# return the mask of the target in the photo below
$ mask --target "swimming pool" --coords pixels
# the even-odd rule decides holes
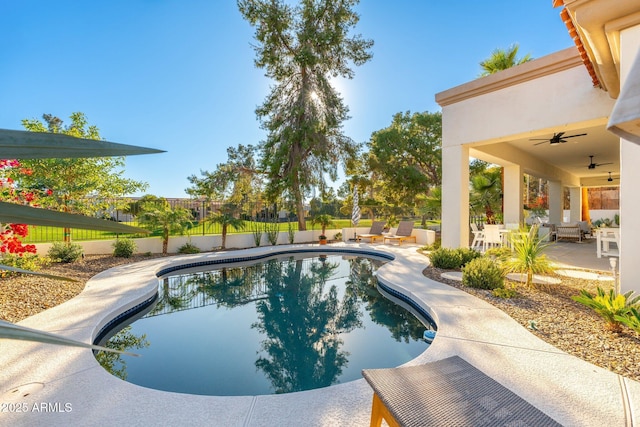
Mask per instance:
[[[126,358],[102,353],[97,356],[102,365],[112,373],[132,383],[161,390],[208,395],[254,395],[291,392],[323,387],[360,378],[361,369],[397,366],[416,357],[429,346],[422,339],[426,326],[408,311],[397,305],[378,291],[374,271],[387,260],[348,254],[290,254],[259,261],[232,263],[181,270],[160,278],[158,298],[143,317],[134,321],[108,340],[107,345],[140,353],[141,358]]]

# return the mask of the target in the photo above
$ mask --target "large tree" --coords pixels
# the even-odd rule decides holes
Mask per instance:
[[[262,146],[262,166],[269,180],[267,190],[271,198],[285,197],[291,200],[296,208],[300,230],[306,230],[304,215],[304,198],[312,187],[324,188],[326,175],[335,181],[339,162],[355,154],[357,147],[353,141],[342,133],[342,124],[348,117],[348,109],[340,95],[329,82],[332,77],[352,78],[354,73],[349,64],[362,65],[370,59],[373,42],[358,35],[351,35],[350,31],[357,23],[360,17],[352,10],[359,0],[302,0],[298,6],[291,6],[282,0],[238,0],[238,6],[243,17],[255,27],[255,65],[266,70],[265,74],[275,82],[263,104],[255,111],[268,135]]]
[[[519,47],[517,43],[506,49],[495,49],[492,53],[490,57],[480,62],[480,66],[482,70],[480,76],[487,76],[495,73],[529,61],[532,59],[530,53],[521,58],[517,58]]]
[[[123,177],[124,157],[93,157],[89,158],[56,158],[20,159],[21,169],[30,171],[13,177],[20,188],[32,191],[46,191],[50,196],[39,199],[41,204],[60,211],[87,214],[91,215],[102,209],[115,206],[96,203],[103,200],[113,204],[115,198],[146,189],[148,184]],[[32,132],[42,132],[59,133],[91,140],[101,140],[98,128],[93,125],[89,125],[84,114],[80,112],[70,114],[71,123],[65,127],[62,120],[49,114],[43,114],[44,122],[36,119],[24,119],[22,123],[25,129]]]

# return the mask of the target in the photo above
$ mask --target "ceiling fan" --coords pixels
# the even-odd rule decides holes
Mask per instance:
[[[565,138],[570,138],[582,136],[586,136],[587,134],[586,133],[580,134],[570,135],[564,136],[565,132],[561,132],[557,133],[554,133],[553,137],[551,138],[538,138],[530,139],[531,141],[535,140],[544,141],[535,144],[533,145],[538,145],[543,144],[548,141],[551,145],[567,142]]]
[[[614,180],[618,180],[621,178],[615,178],[611,176],[612,172],[608,172],[609,175],[607,179],[608,182],[613,182]]]
[[[612,164],[612,162],[602,163],[594,163],[593,160],[594,155],[590,155],[590,162],[588,166],[587,166],[590,170],[594,169],[599,166],[605,165]]]

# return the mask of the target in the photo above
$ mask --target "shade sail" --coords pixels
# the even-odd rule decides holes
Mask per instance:
[[[127,225],[112,221],[80,215],[61,212],[4,202],[0,202],[0,223],[7,223],[37,225],[59,227],[66,227],[78,229],[87,229],[120,233],[148,233],[149,231],[144,229]]]
[[[640,51],[636,57],[615,104],[608,123],[607,129],[620,137],[640,145]]]
[[[126,156],[144,154],[161,153],[165,151],[154,149],[104,141],[78,138],[63,134],[0,129],[0,159],[24,159],[47,158],[69,158]]]

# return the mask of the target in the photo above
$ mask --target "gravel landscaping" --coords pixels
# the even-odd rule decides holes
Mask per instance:
[[[626,328],[622,334],[616,334],[605,330],[603,320],[591,310],[575,302],[571,298],[584,288],[594,293],[597,285],[609,290],[614,281],[597,280],[585,273],[582,278],[550,274],[562,282],[557,285],[546,285],[528,290],[524,285],[508,282],[516,287],[519,297],[507,299],[495,298],[490,292],[466,287],[458,281],[441,278],[442,270],[429,267],[423,272],[427,277],[463,290],[485,300],[504,311],[534,334],[558,348],[594,364],[635,380],[640,380],[640,335]],[[68,264],[54,264],[41,271],[73,278],[78,282],[69,282],[32,276],[16,276],[0,278],[0,319],[16,322],[64,302],[80,293],[88,279],[100,272],[115,266],[161,256],[157,254],[152,256],[137,255],[131,258],[115,258],[109,255],[89,256],[79,262]]]

